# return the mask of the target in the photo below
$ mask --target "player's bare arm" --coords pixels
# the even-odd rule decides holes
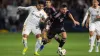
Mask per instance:
[[[86,21],[89,14],[89,13],[88,9],[87,11],[82,22],[82,27],[84,27]]]
[[[74,25],[79,25],[80,23],[74,19],[71,13],[69,13],[69,16],[72,21],[73,21]]]
[[[86,28],[88,28],[89,24],[90,15],[89,13],[86,21]]]

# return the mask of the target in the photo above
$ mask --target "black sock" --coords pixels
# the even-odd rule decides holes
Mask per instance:
[[[61,41],[59,37],[55,37],[55,40],[60,44]]]
[[[66,38],[62,38],[60,42],[59,47],[61,47],[62,48],[66,41]]]
[[[47,44],[47,40],[46,39],[42,39],[43,45],[46,45]]]

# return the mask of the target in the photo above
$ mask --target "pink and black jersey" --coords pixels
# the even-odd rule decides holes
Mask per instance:
[[[71,12],[67,11],[66,14],[60,13],[62,12],[58,12],[54,15],[53,19],[54,18],[53,22],[51,26],[52,27],[63,27],[64,25],[64,20],[69,18],[68,14]]]

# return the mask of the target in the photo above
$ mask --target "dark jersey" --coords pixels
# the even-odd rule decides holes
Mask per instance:
[[[53,18],[53,16],[56,12],[55,8],[53,7],[47,8],[49,7],[45,7],[44,10],[47,14],[48,15],[48,19],[52,22]]]
[[[68,14],[71,12],[67,11],[66,14],[61,14],[63,13],[59,12],[54,15],[54,19],[52,24],[51,25],[49,30],[47,34],[47,36],[50,40],[52,38],[57,34],[64,32],[66,32],[65,28],[64,27],[64,19],[67,19],[68,18]]]
[[[44,25],[44,23],[40,23],[40,29],[42,30],[47,27],[45,26],[48,25],[50,26],[51,25],[53,20],[53,16],[56,12],[55,8],[53,7],[47,8],[49,7],[45,7],[44,10],[48,16],[47,20],[48,18],[47,23],[46,21]]]
[[[47,14],[49,17],[50,18],[52,18],[53,14],[55,14],[56,11],[54,7],[49,7],[51,8],[45,7],[44,10]]]
[[[52,24],[51,27],[57,27],[55,28],[59,27],[63,27],[64,25],[64,20],[67,19],[68,19],[68,14],[71,12],[67,11],[66,14],[61,14],[63,13],[59,12],[54,15],[54,19]]]

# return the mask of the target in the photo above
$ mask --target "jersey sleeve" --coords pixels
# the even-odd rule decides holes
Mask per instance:
[[[52,8],[51,6],[52,10],[53,15],[56,11],[57,10],[53,7]]]
[[[26,10],[30,10],[31,6],[27,7],[25,7],[19,6],[18,9]]]
[[[85,24],[85,20],[86,21],[88,16],[90,12],[88,11],[90,10],[89,8],[86,12],[82,22],[82,24]]]

